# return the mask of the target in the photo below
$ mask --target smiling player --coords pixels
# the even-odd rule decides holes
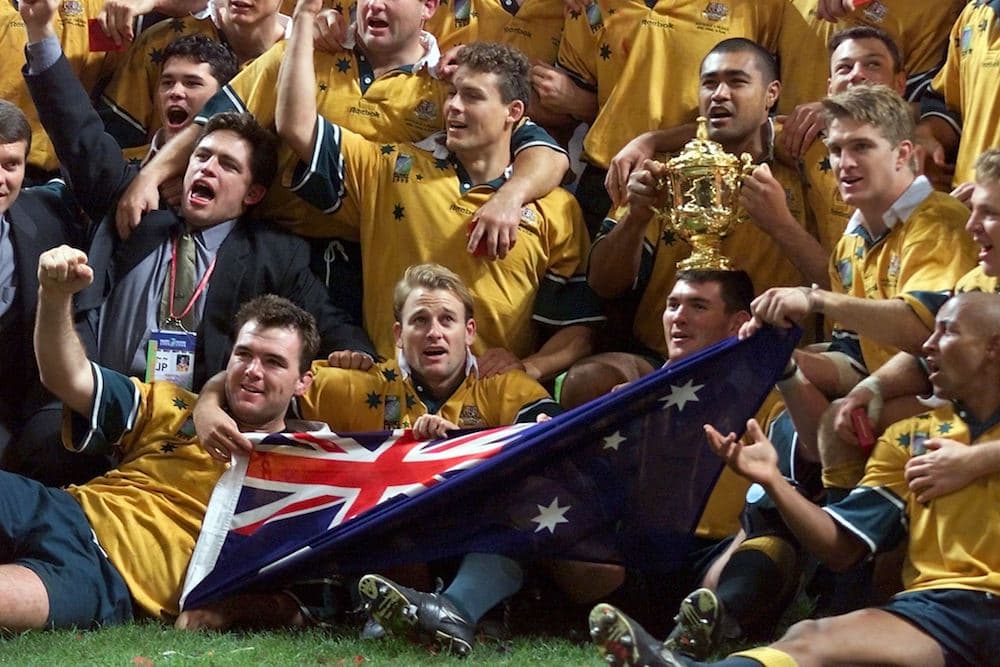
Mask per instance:
[[[812,313],[821,313],[834,322],[832,352],[805,365],[803,353],[796,353],[800,366],[815,384],[828,388],[831,395],[843,395],[864,373],[876,370],[898,350],[917,352],[932,327],[934,314],[958,279],[975,264],[975,248],[963,228],[969,211],[954,198],[935,192],[927,179],[914,173],[913,119],[908,105],[898,94],[883,86],[858,86],[823,101],[828,120],[827,143],[832,167],[844,203],[857,208],[830,259],[831,290],[796,288],[772,289],[754,301],[754,317],[748,332],[765,322],[784,327]]]

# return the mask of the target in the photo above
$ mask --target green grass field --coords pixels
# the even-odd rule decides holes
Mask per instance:
[[[394,638],[380,641],[359,641],[350,635],[319,631],[250,633],[184,633],[151,621],[126,626],[86,632],[64,631],[33,631],[0,640],[0,664],[41,666],[88,665],[134,667],[205,665],[218,666],[280,666],[313,665],[348,667],[355,665],[432,665],[444,667],[459,665],[549,666],[602,665],[593,646],[574,644],[562,639],[525,638],[509,643],[477,646],[472,656],[466,660],[431,654],[425,649]]]
[[[456,667],[460,665],[563,667],[587,666],[598,667],[604,663],[594,646],[587,641],[586,611],[581,608],[578,625],[575,611],[567,617],[573,627],[560,626],[560,637],[577,637],[578,641],[539,635],[521,636],[510,642],[489,641],[478,644],[468,660],[433,654],[427,649],[393,637],[378,641],[357,640],[358,629],[353,623],[337,630],[320,630],[257,632],[185,632],[155,621],[142,621],[123,626],[91,631],[32,631],[0,638],[0,665],[17,665],[54,667],[83,665],[132,667],[231,666],[298,666],[315,665],[337,667],[364,665]],[[808,616],[812,610],[813,600],[801,593],[788,610],[778,630],[779,635],[792,623]],[[713,656],[717,659],[746,646],[736,641],[724,641]]]

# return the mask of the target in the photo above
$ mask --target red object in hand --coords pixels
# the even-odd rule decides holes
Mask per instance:
[[[120,51],[124,49],[124,44],[116,44],[113,39],[106,34],[101,27],[97,19],[93,18],[88,19],[88,43],[89,51],[94,52]]]
[[[871,4],[872,0],[853,0],[853,6],[855,9]]]
[[[480,240],[472,254],[475,257],[482,257],[487,255],[486,245],[487,241],[485,234]],[[469,233],[470,237],[478,222],[479,221],[474,220],[469,223]]]
[[[866,454],[870,454],[875,444],[875,438],[873,426],[864,407],[859,407],[851,410],[851,419],[858,441],[860,447]]]

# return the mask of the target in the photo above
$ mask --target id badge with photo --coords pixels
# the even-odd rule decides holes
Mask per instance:
[[[162,330],[152,332],[147,347],[147,364],[146,381],[168,381],[190,391],[193,385],[196,334],[191,332]]]

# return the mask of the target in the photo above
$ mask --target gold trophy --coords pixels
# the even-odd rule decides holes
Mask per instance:
[[[726,152],[721,145],[709,139],[705,117],[699,117],[696,138],[688,142],[681,153],[665,163],[666,175],[660,179],[659,186],[667,189],[669,195],[665,209],[654,209],[656,214],[666,218],[676,233],[692,247],[691,255],[677,264],[678,270],[709,269],[732,270],[731,261],[720,252],[722,238],[729,234],[740,218],[738,202],[742,181],[755,167],[749,154],[743,153],[739,158]]]

